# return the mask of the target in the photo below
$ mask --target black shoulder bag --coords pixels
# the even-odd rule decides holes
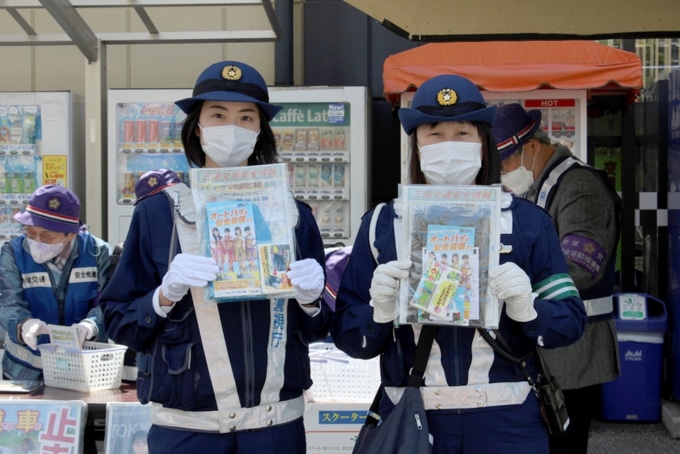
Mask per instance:
[[[379,405],[384,387],[380,386],[372,403],[364,424],[361,429],[352,452],[354,454],[431,454],[431,447],[426,414],[419,388],[423,382],[425,370],[437,328],[433,325],[425,325],[422,329],[418,343],[413,367],[409,375],[409,381],[399,402],[382,422],[379,413]]]
[[[535,379],[531,377],[526,369],[526,359],[515,356],[499,331],[495,330],[497,339],[493,338],[486,329],[478,328],[479,333],[495,352],[505,359],[519,366],[522,370],[534,393],[538,399],[543,418],[551,435],[561,434],[565,432],[570,422],[562,391],[555,377],[552,376],[548,367],[543,358],[539,348],[535,347],[535,353],[537,360],[537,375]],[[500,341],[504,346],[499,345]]]

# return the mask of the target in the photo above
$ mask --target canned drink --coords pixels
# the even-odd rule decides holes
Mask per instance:
[[[131,143],[134,139],[134,121],[130,120],[124,120],[123,123],[123,133],[122,142],[125,143]]]
[[[9,192],[15,194],[23,193],[23,176],[21,172],[12,172],[9,181]]]
[[[182,149],[181,133],[183,124],[183,120],[181,121],[177,121],[173,122],[172,129],[173,152],[180,152]]]
[[[335,208],[335,214],[334,223],[339,226],[342,226],[344,223],[344,205],[342,204],[338,204]]]
[[[301,188],[306,186],[306,168],[302,165],[298,164],[297,166],[296,164],[295,179],[295,187]]]
[[[333,182],[333,165],[329,163],[322,163],[320,171],[320,187],[331,187]]]
[[[345,150],[346,143],[345,140],[345,132],[344,130],[339,128],[334,131],[334,137],[333,146],[334,150]]]
[[[325,227],[328,227],[331,221],[331,207],[327,205],[323,209],[320,223]]]
[[[334,163],[333,175],[334,187],[345,187],[345,163]]]
[[[157,120],[148,120],[147,124],[148,132],[148,142],[151,143],[157,143],[159,140],[159,121]]]
[[[124,180],[123,187],[121,191],[121,197],[128,200],[134,198],[135,188],[135,172],[124,172]]]
[[[308,186],[311,187],[318,187],[319,185],[319,165],[317,164],[309,164],[308,167]]]
[[[160,140],[165,141],[169,141],[173,139],[173,129],[172,122],[164,120],[159,123],[159,130],[158,134],[160,138]]]
[[[26,193],[31,193],[36,189],[35,184],[35,176],[33,172],[28,171],[24,173],[23,180],[23,192]]]
[[[135,120],[135,142],[140,143],[145,143],[147,135],[146,120]]]

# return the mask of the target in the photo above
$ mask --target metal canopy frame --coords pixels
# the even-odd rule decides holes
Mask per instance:
[[[106,147],[107,84],[106,70],[108,45],[252,42],[277,42],[281,36],[281,28],[271,0],[30,0],[0,0],[0,15],[4,9],[23,30],[23,34],[9,34],[0,32],[0,46],[20,46],[75,45],[86,58],[85,71],[85,165],[86,169],[84,203],[80,213],[86,215],[91,233],[106,238],[106,186],[102,184],[108,172],[104,151]],[[191,8],[192,14],[217,7],[250,6],[263,8],[271,28],[262,30],[203,30],[181,31],[162,30],[148,12],[160,6],[171,12],[173,7],[178,10]],[[133,10],[145,28],[146,32],[99,33],[93,30],[79,13],[86,8],[127,8]],[[64,32],[63,34],[47,34],[35,29],[25,17],[26,12],[32,10],[46,10]]]
[[[250,42],[274,42],[280,38],[281,30],[275,11],[270,0],[199,0],[195,1],[179,0],[0,0],[0,9],[6,10],[26,34],[0,34],[0,46],[76,45],[91,64],[99,59],[99,42],[105,45],[126,44],[160,44]],[[233,31],[225,30],[161,31],[147,10],[158,7],[171,8],[191,8],[193,12],[197,9],[217,6],[250,6],[263,8],[270,25],[271,29]],[[98,33],[89,26],[78,11],[87,8],[126,8],[134,10],[147,32]],[[45,9],[63,30],[65,34],[46,34],[37,32],[23,16],[22,11],[32,9]]]

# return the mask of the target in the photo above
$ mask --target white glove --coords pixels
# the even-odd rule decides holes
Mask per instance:
[[[287,275],[291,282],[297,289],[297,294],[295,297],[299,304],[308,304],[318,300],[324,288],[324,274],[323,269],[319,263],[314,259],[310,258],[292,262],[289,267]]]
[[[489,284],[491,292],[500,299],[505,301],[506,311],[509,317],[514,320],[520,322],[527,322],[533,320],[537,317],[537,313],[534,308],[534,300],[537,295],[532,292],[532,288],[530,280],[527,274],[517,265],[511,262],[508,262],[489,271]]]
[[[76,328],[79,341],[80,345],[82,345],[84,341],[89,340],[95,338],[98,333],[98,330],[95,323],[91,321],[87,320],[80,321],[82,322],[72,324],[71,326]]]
[[[374,307],[373,320],[378,323],[385,323],[393,321],[397,316],[397,303],[399,287],[399,280],[408,278],[409,274],[409,270],[412,265],[411,260],[395,260],[380,265],[375,269],[369,291],[371,298],[370,304]]]
[[[46,323],[38,319],[28,319],[23,323],[22,328],[22,338],[23,342],[29,346],[32,350],[37,350],[38,339],[39,335],[44,334],[49,334],[50,332],[49,328]]]
[[[205,287],[207,283],[215,280],[219,269],[214,258],[197,255],[180,253],[176,255],[170,264],[169,268],[162,281],[161,288],[163,295],[171,301],[176,302],[182,299],[187,293],[190,287]]]

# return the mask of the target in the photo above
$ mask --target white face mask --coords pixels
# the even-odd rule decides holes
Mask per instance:
[[[239,166],[253,154],[259,131],[254,131],[233,125],[204,127],[199,126],[202,132],[202,146],[205,153],[209,157],[220,167],[234,167]]]
[[[36,263],[41,264],[46,262],[56,257],[63,251],[65,244],[62,242],[55,244],[44,243],[30,238],[25,238],[27,239],[31,256]]]
[[[501,183],[517,195],[522,196],[526,193],[534,182],[533,169],[536,154],[532,163],[532,170],[527,170],[523,164],[523,156],[524,150],[522,147],[522,161],[520,166],[514,170],[501,175]]]
[[[420,167],[428,184],[439,185],[472,185],[481,167],[481,155],[482,143],[450,141],[424,146],[419,146],[420,154]]]

